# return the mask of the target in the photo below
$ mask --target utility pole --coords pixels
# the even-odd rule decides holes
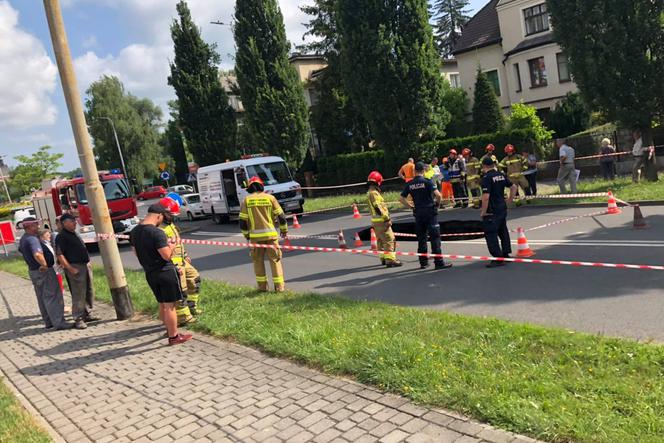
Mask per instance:
[[[44,5],[62,85],[82,169],[85,182],[85,189],[91,209],[95,231],[99,234],[114,234],[111,218],[104,192],[100,181],[86,124],[83,109],[66,34],[60,6],[58,0],[43,0]],[[108,238],[98,238],[98,242],[106,276],[110,287],[116,314],[118,320],[124,320],[132,317],[134,312],[116,239],[110,235]]]

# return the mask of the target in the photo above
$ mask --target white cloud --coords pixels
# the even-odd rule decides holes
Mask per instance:
[[[5,0],[0,3],[0,127],[24,129],[35,126],[53,124],[56,118],[56,109],[49,95],[55,90],[57,71],[56,67],[47,54],[42,44],[37,38],[18,27],[18,12]]]

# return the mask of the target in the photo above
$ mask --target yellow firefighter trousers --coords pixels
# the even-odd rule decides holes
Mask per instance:
[[[373,222],[372,225],[376,233],[378,250],[386,253],[380,255],[380,260],[384,259],[386,263],[391,263],[396,261],[396,254],[394,253],[396,248],[395,236],[391,227],[388,222]]]
[[[480,179],[474,179],[467,182],[468,193],[472,203],[473,207],[479,208],[481,201],[481,196],[482,192],[481,190]]]
[[[176,313],[178,320],[178,324],[181,326],[192,321],[194,318],[188,305],[186,298],[176,304]],[[179,275],[182,294],[186,296],[188,294],[187,287],[186,270],[185,261],[182,263],[177,263],[175,264],[178,270]]]
[[[268,283],[264,261],[266,254],[269,261],[271,269],[275,292],[283,292],[285,289],[285,284],[282,263],[282,253],[281,249],[263,248],[251,248],[250,255],[253,261],[255,275],[259,291],[268,291]],[[252,241],[252,243],[273,245],[278,246],[278,239],[263,241]]]

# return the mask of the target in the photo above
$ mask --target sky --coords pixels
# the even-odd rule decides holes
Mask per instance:
[[[0,126],[0,155],[9,166],[16,166],[15,155],[29,155],[43,145],[51,145],[54,152],[64,153],[62,171],[78,168],[78,159],[53,52],[42,2],[35,0],[0,0]],[[124,83],[126,90],[137,96],[150,98],[167,113],[166,102],[176,97],[167,82],[173,51],[169,27],[175,15],[176,0],[61,0],[63,15],[82,99],[88,86],[103,75],[115,75]],[[221,69],[233,68],[234,42],[230,27],[211,24],[211,20],[231,23],[234,7],[234,0],[188,0],[194,21],[201,28],[203,37],[207,42],[215,43],[222,60]],[[313,0],[277,0],[283,13],[288,39],[295,44],[301,44],[307,18],[299,9],[301,5],[310,4]],[[470,0],[471,15],[489,0]]]

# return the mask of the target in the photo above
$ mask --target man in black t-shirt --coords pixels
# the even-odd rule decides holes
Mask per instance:
[[[146,279],[159,304],[159,316],[166,328],[169,339],[169,345],[184,343],[192,338],[191,334],[179,334],[176,310],[176,304],[184,298],[181,288],[179,272],[170,259],[176,244],[169,242],[165,232],[157,227],[164,221],[164,215],[168,210],[157,203],[149,206],[148,213],[142,222],[131,231],[130,242],[139,261],[145,272]]]
[[[481,161],[484,174],[481,182],[482,192],[482,199],[481,214],[486,241],[490,254],[494,257],[508,257],[511,252],[511,241],[506,222],[507,212],[507,205],[512,203],[518,188],[502,173],[497,171],[492,158],[486,157]],[[487,264],[488,268],[504,266],[506,262],[494,260]],[[507,204],[504,196],[506,187],[510,192]]]
[[[440,227],[437,218],[437,212],[442,196],[431,181],[423,177],[425,166],[423,162],[418,162],[415,167],[415,177],[406,186],[400,197],[400,202],[405,206],[410,207],[413,211],[415,218],[415,229],[418,241],[418,253],[423,254],[427,254],[427,234],[431,243],[432,254],[442,254],[441,248],[440,231]],[[446,264],[441,256],[434,259],[435,269],[445,269],[451,267],[451,264]],[[420,268],[424,269],[428,267],[428,257],[419,256]],[[407,200],[408,195],[412,198],[412,204]]]

